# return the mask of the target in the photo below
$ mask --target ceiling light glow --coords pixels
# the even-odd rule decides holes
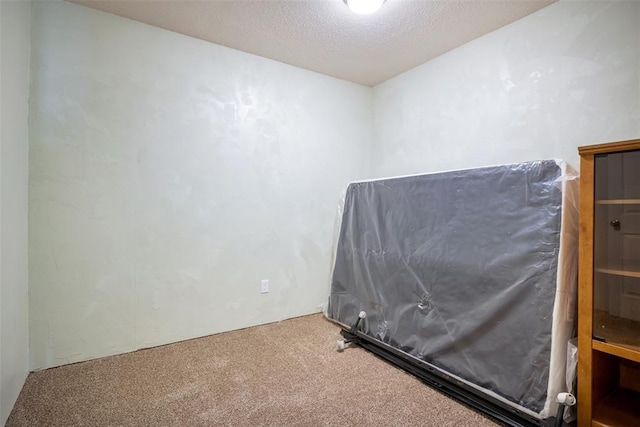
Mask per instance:
[[[385,0],[344,0],[345,4],[354,12],[358,14],[370,14],[376,11],[381,7]]]

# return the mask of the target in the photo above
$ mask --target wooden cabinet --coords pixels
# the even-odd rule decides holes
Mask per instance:
[[[580,206],[578,356],[578,426],[640,426],[640,139],[606,144],[579,147],[581,161]]]

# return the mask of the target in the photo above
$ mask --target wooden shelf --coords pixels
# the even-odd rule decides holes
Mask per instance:
[[[615,262],[612,260],[604,260],[596,261],[595,272],[630,277],[640,278],[640,261],[624,259],[622,259]]]
[[[640,363],[640,347],[631,345],[620,344],[616,343],[616,344],[593,340],[592,345],[593,349],[601,352],[617,356],[625,359],[634,361]]]
[[[624,389],[617,389],[604,397],[594,408],[593,413],[592,426],[607,427],[622,426],[620,427],[640,426],[640,393]]]
[[[600,268],[596,268],[595,271],[599,273],[601,273],[631,277],[640,278],[640,271],[635,271],[618,269]]]
[[[596,200],[595,203],[597,205],[621,205],[636,204],[640,204],[640,199],[604,199],[600,200]]]
[[[635,360],[640,362],[640,322],[625,318],[611,315],[605,311],[596,309],[593,313],[593,335],[604,339],[604,341],[594,340],[591,347],[605,353],[613,354],[631,360]],[[637,356],[626,355],[625,350],[638,352]]]

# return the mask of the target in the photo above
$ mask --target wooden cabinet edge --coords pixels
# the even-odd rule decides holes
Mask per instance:
[[[602,144],[591,145],[578,147],[578,151],[581,156],[588,155],[592,155],[616,152],[622,152],[627,151],[636,150],[640,149],[640,139],[633,139],[635,140],[630,140],[606,143]]]
[[[590,425],[592,420],[592,319],[593,277],[593,245],[594,159],[594,155],[581,153],[580,172],[581,170],[579,212],[579,252],[578,327],[578,426]]]

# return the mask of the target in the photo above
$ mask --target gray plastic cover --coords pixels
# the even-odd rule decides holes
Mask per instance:
[[[565,389],[567,342],[574,332],[577,258],[577,208],[574,175],[567,174],[565,163],[551,160],[352,183],[346,191],[326,316],[344,325],[352,325],[362,309],[368,314],[362,329],[366,334],[430,364],[483,392],[540,419],[555,415],[557,393]]]

